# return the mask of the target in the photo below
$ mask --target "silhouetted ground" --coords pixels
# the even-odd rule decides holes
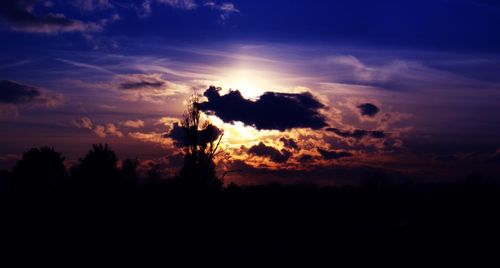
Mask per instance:
[[[64,168],[62,156],[49,147],[27,150],[11,172],[0,171],[0,233],[2,249],[1,267],[201,267],[224,266],[236,267],[291,266],[317,267],[364,263],[409,266],[466,264],[475,267],[497,263],[500,250],[500,184],[480,178],[480,174],[462,182],[426,184],[407,183],[399,184],[385,180],[375,174],[362,178],[360,186],[339,188],[304,185],[285,186],[275,185],[240,187],[233,184],[221,188],[220,180],[205,166],[197,170],[194,177],[179,177],[163,181],[158,180],[154,171],[148,180],[139,180],[136,173],[137,160],[126,159],[118,169],[116,154],[107,146],[96,145],[68,171]],[[187,166],[200,166],[189,160]],[[208,177],[203,177],[205,170],[209,170]]]
[[[299,265],[306,267],[319,266],[332,266],[344,263],[392,263],[403,267],[417,264],[428,265],[462,263],[480,264],[497,260],[500,251],[500,189],[496,184],[483,182],[468,182],[449,184],[370,185],[358,187],[324,188],[303,185],[291,186],[268,185],[241,188],[233,185],[219,191],[208,191],[187,189],[172,183],[126,183],[113,185],[67,181],[50,193],[26,195],[25,189],[15,187],[8,173],[3,173],[1,198],[2,210],[1,240],[4,245],[2,262],[12,262],[7,267],[36,267],[44,265],[71,267],[119,266],[144,267],[205,267],[219,265],[238,267],[249,267]]]

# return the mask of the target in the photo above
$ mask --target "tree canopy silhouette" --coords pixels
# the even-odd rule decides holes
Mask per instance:
[[[36,193],[46,193],[49,191],[53,191],[58,184],[63,180],[65,174],[64,157],[52,148],[46,147],[42,147],[40,148],[32,148],[23,153],[22,159],[17,162],[13,169],[13,175],[15,184],[18,190],[28,192],[32,194]]]
[[[81,180],[85,180],[89,183],[94,182],[101,184],[114,183],[119,176],[119,171],[117,167],[118,158],[113,150],[107,145],[95,144],[84,157],[79,159],[79,163],[72,168],[71,172],[74,177]]]

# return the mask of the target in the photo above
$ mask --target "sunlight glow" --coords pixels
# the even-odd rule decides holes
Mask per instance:
[[[239,62],[221,69],[221,71],[217,76],[217,80],[225,93],[230,89],[235,90],[239,90],[244,98],[255,99],[267,91],[280,92],[290,92],[290,88],[297,86],[297,81],[291,81],[289,74],[286,73],[286,66],[274,66],[270,64],[265,64],[253,62]]]
[[[238,70],[229,71],[227,76],[222,80],[223,88],[231,89],[235,90],[239,90],[245,98],[255,98],[263,94],[266,88],[271,86],[264,73],[253,70],[245,69],[236,69]]]
[[[249,147],[253,145],[257,145],[261,141],[265,141],[269,143],[278,139],[284,134],[277,130],[258,130],[252,126],[245,125],[241,122],[226,123],[216,116],[212,115],[209,115],[208,118],[212,124],[224,130],[223,143],[227,144],[235,148],[240,148],[241,146],[245,146]],[[281,147],[280,145],[276,144],[276,147]]]

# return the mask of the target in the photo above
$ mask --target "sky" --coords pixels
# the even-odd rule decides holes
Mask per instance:
[[[378,175],[396,181],[435,181],[462,180],[473,174],[495,179],[500,173],[500,31],[500,3],[492,0],[346,1],[273,0],[267,1],[154,0],[122,1],[118,0],[15,0],[0,2],[0,168],[9,168],[31,147],[49,146],[65,155],[68,167],[86,153],[93,143],[108,143],[121,158],[137,157],[145,171],[152,166],[160,167],[169,176],[175,174],[183,160],[172,133],[193,93],[203,94],[205,118],[223,130],[222,153],[218,161],[218,170],[242,170],[227,176],[225,180],[243,184],[268,183],[315,183],[333,185],[355,184],[364,176]]]

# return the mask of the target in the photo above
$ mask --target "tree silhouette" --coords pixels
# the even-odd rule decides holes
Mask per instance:
[[[17,162],[13,169],[13,177],[16,190],[22,192],[33,195],[44,194],[48,194],[54,191],[61,184],[65,174],[64,157],[52,148],[46,147],[39,148],[33,148],[23,153],[22,159]]]
[[[134,159],[128,158],[123,161],[121,169],[121,174],[122,178],[129,182],[134,182],[135,179],[136,181],[137,175],[137,168],[139,164],[139,162],[136,158]]]
[[[118,180],[119,176],[119,171],[117,167],[118,158],[113,150],[107,145],[95,144],[89,152],[84,157],[79,159],[79,163],[72,168],[71,175],[85,184],[92,184],[104,186],[108,185],[110,186]]]
[[[183,167],[180,171],[179,178],[181,182],[195,188],[201,188],[220,189],[223,184],[223,179],[216,176],[214,159],[218,152],[221,139],[223,135],[223,131],[212,124],[201,112],[199,108],[199,95],[194,94],[191,98],[187,108],[184,114],[184,118],[180,126],[184,133],[185,139],[183,150],[185,154]]]

